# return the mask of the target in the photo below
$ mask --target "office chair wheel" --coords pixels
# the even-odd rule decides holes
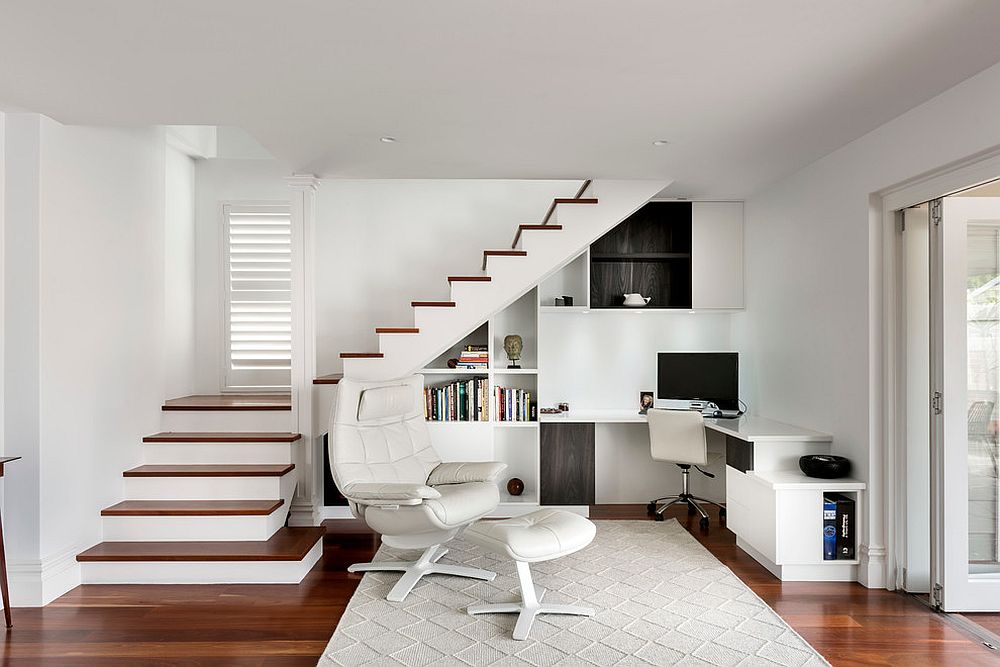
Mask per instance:
[[[721,520],[725,520],[727,515],[726,513],[726,509],[724,508],[720,508],[719,511],[719,519]]]
[[[654,502],[649,502],[646,507],[647,513],[651,513],[655,512],[656,508],[656,503]]]
[[[708,529],[709,527],[709,519],[706,517],[702,517],[699,523],[701,529]]]
[[[660,522],[664,521],[664,517],[662,514],[656,513],[658,514],[654,514],[654,520]]]

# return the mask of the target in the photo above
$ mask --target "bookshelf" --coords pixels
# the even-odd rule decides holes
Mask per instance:
[[[511,516],[530,512],[538,508],[539,452],[539,431],[537,418],[527,421],[500,421],[496,397],[496,387],[524,390],[531,395],[531,400],[537,407],[538,375],[538,328],[539,290],[535,287],[478,327],[422,369],[426,387],[436,387],[477,377],[486,377],[489,390],[489,418],[485,421],[427,421],[433,443],[443,460],[482,461],[502,461],[509,466],[499,481],[502,500],[494,516]],[[484,345],[487,349],[490,367],[483,369],[448,368],[448,360],[457,358],[467,345]],[[504,338],[512,333],[521,336],[523,343],[522,357],[518,362],[521,368],[511,369],[504,348]],[[526,487],[520,496],[511,496],[506,491],[507,481],[513,477],[521,479]]]

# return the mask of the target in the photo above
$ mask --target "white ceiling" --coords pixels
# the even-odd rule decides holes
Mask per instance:
[[[995,0],[542,0],[87,0],[0,0],[0,103],[42,112],[68,124],[202,124],[242,126],[293,171],[333,177],[675,178],[670,194],[693,196],[742,196],[825,154],[1000,60],[1000,3]],[[393,145],[378,142],[384,134],[399,138]],[[672,143],[659,149],[650,143],[661,137]]]

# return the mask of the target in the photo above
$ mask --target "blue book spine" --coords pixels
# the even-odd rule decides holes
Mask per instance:
[[[829,500],[824,497],[823,504],[823,554],[824,560],[836,560],[837,556],[837,506],[836,502]]]

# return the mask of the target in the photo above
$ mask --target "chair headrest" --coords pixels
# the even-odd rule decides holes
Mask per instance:
[[[421,400],[423,396],[423,375],[415,375],[392,380],[381,380],[377,381],[344,379],[339,383],[337,399],[332,407],[330,427],[332,431],[335,424],[350,426],[370,426],[399,421],[407,421],[411,419],[423,419],[424,408]]]
[[[409,414],[414,408],[414,392],[412,387],[407,385],[395,385],[378,387],[362,390],[357,418],[359,422],[375,421]]]

